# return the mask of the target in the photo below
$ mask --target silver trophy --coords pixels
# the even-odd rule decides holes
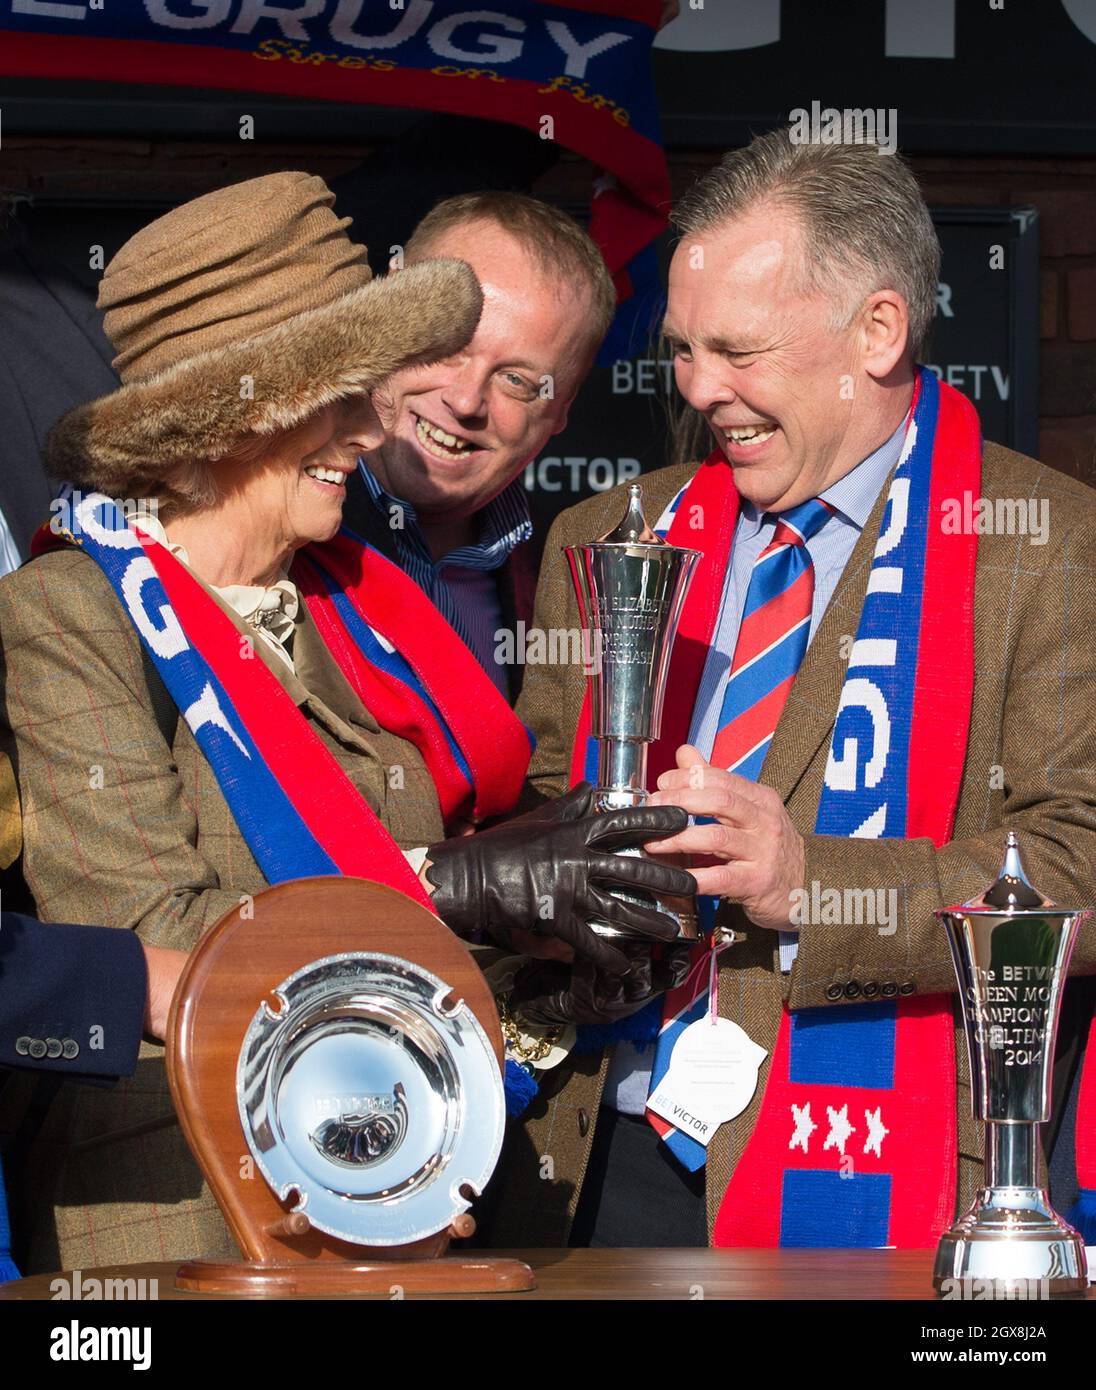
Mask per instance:
[[[263,1002],[251,1021],[239,1055],[237,1078],[238,1115],[245,1139],[265,1179],[283,1201],[293,1191],[314,1228],[345,1241],[379,1247],[412,1244],[442,1230],[470,1205],[465,1191],[482,1192],[501,1151],[505,1119],[502,1081],[491,1044],[471,1009],[462,1001],[452,1010],[445,1003],[450,987],[430,971],[390,954],[344,953],[314,961],[276,986],[279,1012]]]
[[[1087,1290],[1085,1249],[1081,1236],[1055,1213],[1038,1178],[1038,1126],[1050,1119],[1052,1064],[1062,993],[1075,936],[1088,911],[1056,907],[1030,884],[1021,865],[1016,834],[1009,831],[1004,864],[996,881],[976,900],[936,912],[946,929],[961,992],[970,1063],[973,1113],[985,1122],[985,1183],[970,1209],[941,1237],[935,1262],[934,1286],[947,1293],[951,1281],[986,1280],[995,1297],[1029,1296],[1033,1286],[1049,1295],[1079,1295]]]
[[[640,484],[630,485],[627,511],[618,526],[594,542],[565,548],[577,594],[590,661],[591,733],[599,743],[595,810],[605,811],[638,806],[647,802],[646,776],[648,744],[659,737],[671,653],[688,585],[700,552],[668,544],[649,527],[643,515]],[[679,922],[679,940],[697,940],[698,924],[693,900],[663,898],[656,904]],[[637,934],[605,923],[591,925],[604,937],[630,937]]]
[[[501,1151],[505,1125],[502,1036],[493,994],[469,950],[423,904],[386,885],[345,875],[291,879],[256,894],[247,914],[230,908],[191,952],[176,990],[167,1031],[166,1070],[180,1124],[242,1258],[191,1258],[176,1269],[175,1287],[191,1292],[265,1297],[407,1292],[473,1293],[534,1288],[533,1272],[520,1261],[475,1252],[446,1254],[453,1239],[467,1239],[476,1230],[470,1204],[484,1189]]]

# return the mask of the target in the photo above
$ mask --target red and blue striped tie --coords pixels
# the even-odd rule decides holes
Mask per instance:
[[[756,560],[749,583],[710,763],[756,781],[809,640],[815,572],[806,543],[820,530],[834,509],[820,498],[811,500],[777,515],[774,535]],[[665,996],[661,1029],[657,1040],[649,1095],[662,1081],[669,1067],[673,1046],[684,1029],[704,1015],[707,1005],[708,971],[704,966],[711,938],[696,948],[688,978]],[[646,1116],[682,1164],[692,1172],[704,1166],[706,1151],[702,1145],[648,1110]],[[700,899],[701,922],[710,929],[714,918],[714,899]]]
[[[714,767],[726,769],[756,781],[788,695],[808,644],[814,585],[814,569],[806,543],[822,526],[834,510],[824,501],[815,498],[777,516],[774,536],[754,562],[710,761]]]

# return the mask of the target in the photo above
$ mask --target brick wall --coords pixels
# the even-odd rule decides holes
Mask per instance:
[[[1061,470],[1096,486],[1096,160],[978,159],[924,158],[914,161],[930,203],[1031,204],[1039,211],[1041,280],[1040,343],[1040,458]]]
[[[370,151],[368,146],[316,143],[269,144],[258,141],[148,140],[108,138],[80,139],[69,137],[18,137],[5,134],[0,149],[0,188],[43,198],[97,197],[103,195],[121,200],[182,201],[223,185],[281,169],[302,168],[328,178],[352,168]]]
[[[1040,212],[1041,260],[1040,453],[1045,462],[1096,485],[1096,159],[974,158],[933,156],[913,159],[930,204],[1033,204]],[[100,197],[139,201],[181,200],[220,185],[281,168],[301,167],[330,178],[353,167],[369,151],[367,146],[187,141],[6,137],[0,150],[0,187],[40,198]],[[583,161],[567,156],[537,186],[544,196],[583,205],[589,196],[590,168]],[[674,151],[670,158],[673,190],[677,194],[714,161],[710,152]]]

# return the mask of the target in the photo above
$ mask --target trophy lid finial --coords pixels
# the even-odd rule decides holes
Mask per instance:
[[[623,544],[666,545],[667,543],[651,529],[645,518],[642,505],[642,486],[636,482],[628,486],[628,504],[626,512],[618,525],[604,535],[598,538],[598,543]]]
[[[1005,856],[997,879],[976,898],[964,904],[964,908],[983,909],[1002,911],[1040,910],[1054,907],[1054,903],[1033,886],[1027,876],[1021,861],[1017,833],[1011,830],[1007,832]]]

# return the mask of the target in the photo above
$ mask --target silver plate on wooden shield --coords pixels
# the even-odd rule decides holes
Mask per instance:
[[[461,1000],[451,1013],[443,1007],[451,988],[437,976],[396,956],[376,953],[346,953],[319,959],[284,980],[274,992],[282,1007],[274,1013],[264,999],[245,1034],[237,1069],[238,1107],[245,1139],[263,1175],[282,1201],[297,1190],[296,1204],[320,1230],[351,1243],[380,1246],[408,1244],[440,1232],[471,1204],[464,1192],[481,1193],[501,1152],[505,1120],[503,1084],[494,1051],[474,1012]]]

